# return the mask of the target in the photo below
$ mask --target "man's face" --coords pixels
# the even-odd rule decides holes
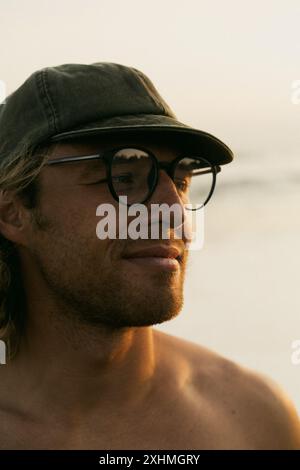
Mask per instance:
[[[183,284],[187,258],[186,239],[175,239],[174,230],[171,225],[168,239],[99,239],[96,235],[96,227],[100,217],[96,215],[96,208],[103,203],[111,203],[119,214],[118,203],[111,195],[107,183],[95,184],[99,178],[99,161],[87,161],[47,166],[43,168],[39,177],[41,190],[37,213],[38,223],[33,223],[29,246],[30,262],[50,291],[51,295],[66,312],[86,324],[116,327],[147,326],[163,322],[172,318],[180,312],[183,304]],[[148,139],[137,137],[131,138],[122,136],[118,138],[101,138],[61,143],[51,150],[50,158],[54,159],[69,156],[94,154],[109,148],[121,145],[132,147],[139,144],[151,150],[160,161],[172,161],[179,153],[178,148],[152,137]],[[129,253],[158,245],[174,245],[184,254],[176,269],[171,270],[145,262],[133,262],[125,258]],[[180,202],[176,189],[170,178],[164,171],[160,171],[160,179],[157,187],[151,198],[146,204],[149,211],[149,224],[151,203],[172,205]]]

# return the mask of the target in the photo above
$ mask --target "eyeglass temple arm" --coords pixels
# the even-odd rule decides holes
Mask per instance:
[[[92,160],[101,158],[103,157],[99,154],[95,154],[95,155],[73,156],[72,156],[49,160],[46,163],[46,165],[50,165],[64,163],[70,163],[75,161]]]
[[[213,169],[214,168],[216,173],[222,172],[221,171],[221,167],[218,165],[213,165]],[[205,174],[210,173],[213,171],[211,169],[201,172],[201,174]]]

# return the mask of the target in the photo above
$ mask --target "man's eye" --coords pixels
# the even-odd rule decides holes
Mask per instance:
[[[127,174],[123,174],[116,176],[117,175],[112,176],[112,182],[115,183],[131,183],[135,180],[133,180],[133,175],[130,173],[125,173]]]
[[[188,187],[188,182],[185,180],[183,180],[175,179],[175,183],[177,188],[181,191],[186,191]]]

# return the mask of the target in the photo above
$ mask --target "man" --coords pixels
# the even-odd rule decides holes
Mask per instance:
[[[9,350],[8,364],[0,366],[0,449],[295,449],[300,447],[300,433],[297,415],[289,400],[269,381],[194,343],[160,332],[152,327],[179,315],[183,301],[183,286],[189,244],[185,231],[180,239],[175,237],[176,223],[173,218],[166,239],[99,238],[96,234],[97,206],[108,203],[119,212],[118,197],[125,194],[133,203],[177,205],[182,208],[186,202],[182,174],[191,155],[201,171],[209,168],[210,185],[202,203],[206,203],[211,195],[217,169],[232,160],[231,150],[215,137],[181,124],[147,77],[136,69],[106,62],[89,65],[69,64],[40,70],[32,75],[3,105],[0,116],[1,176],[0,224],[1,242],[1,331]],[[143,178],[136,184],[137,164]]]

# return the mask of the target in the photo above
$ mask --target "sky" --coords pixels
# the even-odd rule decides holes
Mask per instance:
[[[181,121],[196,128],[212,133],[227,143],[235,153],[234,162],[222,169],[215,196],[206,209],[204,249],[193,255],[186,283],[186,303],[179,318],[158,328],[208,346],[242,364],[259,370],[275,379],[290,395],[300,411],[300,366],[291,365],[291,342],[300,337],[300,306],[298,289],[300,227],[299,223],[300,143],[300,104],[292,102],[293,84],[300,79],[300,0],[269,0],[248,2],[235,0],[163,0],[142,1],[50,0],[0,0],[0,79],[5,82],[9,94],[38,68],[69,63],[117,62],[138,68],[147,74]]]

